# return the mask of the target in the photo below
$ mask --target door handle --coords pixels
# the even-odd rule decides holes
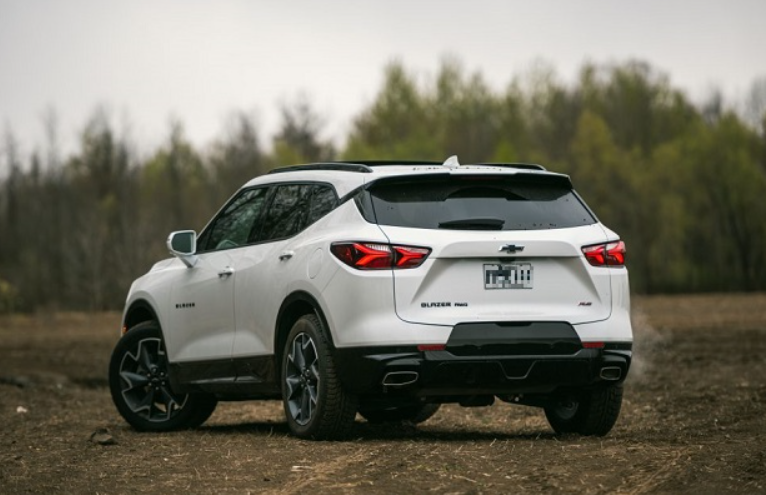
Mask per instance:
[[[286,251],[279,255],[279,260],[281,261],[285,261],[291,259],[294,255],[294,251]]]
[[[226,278],[232,275],[235,271],[232,267],[228,266],[226,267],[220,271],[218,273],[219,278]]]

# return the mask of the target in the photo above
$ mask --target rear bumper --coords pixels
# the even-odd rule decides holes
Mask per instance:
[[[479,395],[550,394],[559,389],[594,386],[603,383],[619,383],[626,378],[632,358],[632,342],[605,342],[602,348],[585,348],[574,329],[568,323],[544,322],[540,323],[509,324],[499,323],[464,324],[455,326],[444,350],[431,350],[419,351],[416,346],[343,348],[336,350],[336,363],[342,383],[350,392],[361,395],[382,394],[429,397],[455,397]]]

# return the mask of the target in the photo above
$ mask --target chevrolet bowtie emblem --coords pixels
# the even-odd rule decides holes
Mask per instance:
[[[503,252],[514,253],[519,252],[524,250],[524,246],[516,245],[512,244],[508,244],[503,246],[499,248],[499,252]]]

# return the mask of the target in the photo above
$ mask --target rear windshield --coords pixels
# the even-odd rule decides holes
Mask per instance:
[[[556,177],[532,177],[527,175],[511,177],[505,176],[487,176],[435,177],[379,182],[369,189],[373,213],[378,224],[386,225],[430,229],[477,230],[539,230],[564,228],[594,224],[596,220],[588,209],[574,193],[566,180]]]

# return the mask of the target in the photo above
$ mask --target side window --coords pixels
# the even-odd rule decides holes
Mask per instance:
[[[308,185],[283,185],[277,187],[272,201],[263,222],[262,229],[257,237],[258,241],[265,241],[290,237],[303,229],[309,209],[310,194],[312,186]]]
[[[212,251],[237,247],[247,244],[254,223],[260,215],[264,205],[264,201],[267,195],[268,188],[259,188],[244,191],[230,203],[216,219],[209,229],[203,235],[204,246],[200,246],[206,251]]]
[[[334,209],[337,205],[337,197],[332,187],[327,185],[316,185],[311,186],[313,193],[311,199],[311,206],[309,210],[306,226],[309,226],[321,218]]]

